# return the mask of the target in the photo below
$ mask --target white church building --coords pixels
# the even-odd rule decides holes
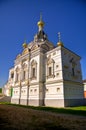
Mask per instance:
[[[84,97],[83,90],[82,76],[81,67],[80,61],[81,57],[70,50],[64,46],[60,39],[60,32],[59,35],[59,39],[56,47],[49,41],[47,36],[43,30],[44,24],[44,23],[40,17],[40,21],[36,24],[38,24],[38,32],[34,37],[33,42],[32,40],[29,44],[25,43],[23,45],[23,50],[21,54],[18,54],[15,60],[15,63],[13,68],[9,70],[9,75],[8,82],[12,97],[11,100],[12,103],[19,104],[35,106],[44,106],[61,107],[74,106],[79,105],[83,105],[83,101]]]

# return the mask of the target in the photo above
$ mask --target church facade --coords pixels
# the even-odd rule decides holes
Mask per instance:
[[[38,33],[34,36],[34,40],[32,41],[28,44],[24,43],[23,45],[23,49],[22,53],[17,55],[15,62],[14,67],[9,70],[9,74],[8,83],[10,87],[12,90],[12,95],[11,102],[13,103],[26,105],[37,106],[43,106],[62,107],[71,106],[82,105],[83,103],[83,99],[84,97],[83,92],[82,75],[80,61],[81,57],[65,47],[64,46],[60,39],[60,33],[59,36],[59,40],[56,47],[49,41],[47,36],[43,30],[44,23],[41,18],[38,24]]]

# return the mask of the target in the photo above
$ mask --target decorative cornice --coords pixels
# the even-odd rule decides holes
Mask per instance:
[[[32,85],[39,85],[39,82],[36,82],[28,84],[31,86]]]
[[[52,81],[48,81],[44,83],[46,84],[50,84],[59,83],[63,83],[63,80],[56,80]]]
[[[66,50],[69,54],[69,51],[72,55],[77,56],[77,58],[81,59],[81,57],[72,51],[65,47],[62,47],[62,50]]]

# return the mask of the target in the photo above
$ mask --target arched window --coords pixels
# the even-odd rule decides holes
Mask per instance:
[[[16,81],[19,81],[19,73],[16,73]]]
[[[47,60],[47,69],[46,67],[47,71],[46,70],[47,73],[47,78],[54,77],[54,62],[55,64],[54,60],[49,57]]]
[[[52,67],[49,67],[49,76],[53,75],[52,74]]]
[[[37,62],[34,60],[32,60],[31,65],[31,79],[36,79],[37,77]]]
[[[12,72],[11,75],[11,79],[15,78],[14,77],[14,72]]]
[[[18,66],[16,69],[16,82],[20,81],[20,68]]]
[[[34,67],[32,70],[32,77],[35,77],[35,72],[36,74],[35,70],[36,71]]]
[[[76,64],[74,60],[74,59],[73,57],[70,61],[70,62],[72,66],[72,76],[75,76],[75,68]]]
[[[72,76],[75,76],[75,63],[72,63]]]
[[[23,63],[22,68],[23,69],[22,74],[22,80],[25,80],[27,77],[26,73],[27,75],[27,64],[25,63]]]

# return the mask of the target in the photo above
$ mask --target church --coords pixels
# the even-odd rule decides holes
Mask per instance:
[[[40,19],[37,24],[38,26],[38,31],[34,37],[33,41],[27,44],[25,41],[23,44],[23,49],[22,53],[17,55],[14,62],[14,67],[9,70],[9,72],[8,85],[11,90],[11,103],[35,106],[42,106],[61,107],[83,105],[83,101],[84,97],[83,91],[82,74],[80,61],[81,57],[72,51],[65,47],[60,38],[60,33],[58,33],[58,42],[56,48],[49,40],[43,28],[44,27],[44,23],[42,19],[42,17],[40,17]]]

